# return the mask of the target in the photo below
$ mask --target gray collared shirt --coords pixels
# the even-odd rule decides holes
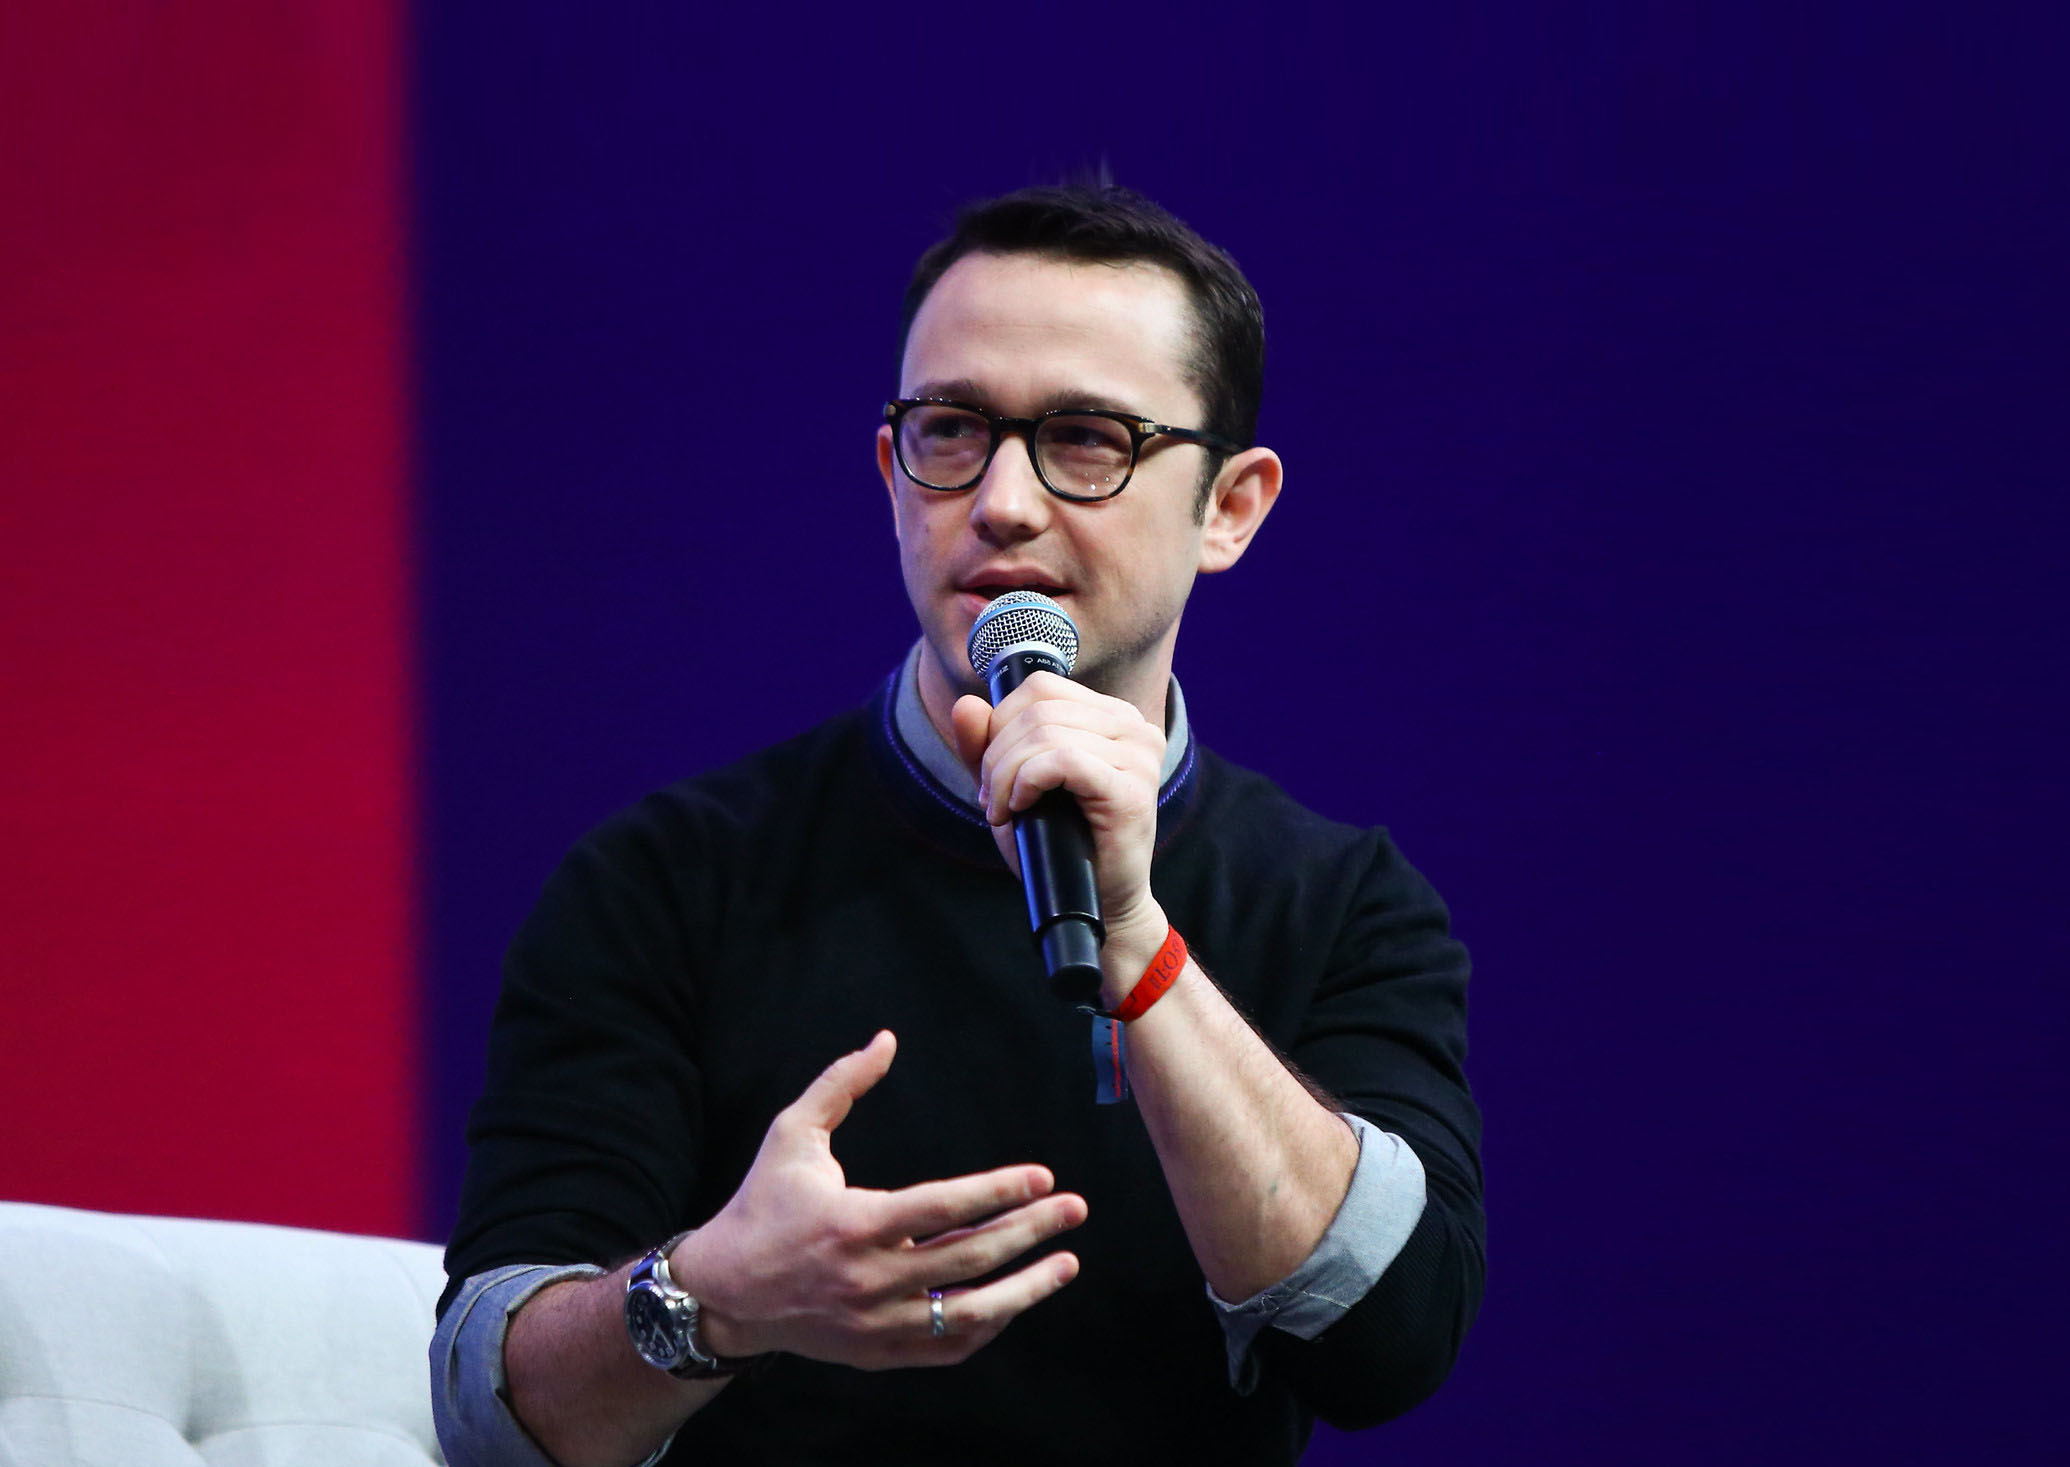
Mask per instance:
[[[1231,1303],[1205,1290],[1223,1331],[1231,1386],[1245,1395],[1255,1388],[1260,1370],[1251,1345],[1267,1326],[1312,1340],[1368,1292],[1404,1247],[1425,1208],[1425,1177],[1417,1155],[1401,1138],[1346,1113],[1360,1150],[1346,1197],[1314,1251],[1289,1276],[1242,1301]],[[554,1467],[510,1411],[503,1357],[508,1321],[531,1296],[554,1281],[602,1274],[596,1265],[534,1265],[505,1266],[470,1277],[439,1321],[430,1350],[433,1408],[438,1437],[451,1467]],[[925,714],[917,689],[917,664],[923,648],[917,643],[902,667],[894,705],[899,736],[940,786],[975,809],[976,781]],[[1185,759],[1192,736],[1182,694],[1174,677],[1166,701],[1166,752],[1160,778],[1168,781]],[[660,1458],[666,1442],[647,1462]]]

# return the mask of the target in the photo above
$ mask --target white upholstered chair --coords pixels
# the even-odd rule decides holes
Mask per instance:
[[[230,1222],[110,1214],[0,1202],[0,1467],[417,1467],[441,1461],[430,1413],[427,1353],[443,1276],[439,1249],[429,1244]]]

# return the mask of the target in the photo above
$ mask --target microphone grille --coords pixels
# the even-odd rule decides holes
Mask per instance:
[[[1052,652],[1069,673],[1075,666],[1079,633],[1070,617],[1055,601],[1039,592],[1022,590],[1005,593],[991,601],[972,626],[967,650],[973,669],[981,679],[987,676],[993,660],[1007,648],[1033,642]]]

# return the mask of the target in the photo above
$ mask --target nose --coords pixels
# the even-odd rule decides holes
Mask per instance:
[[[970,507],[970,519],[974,530],[989,543],[1002,546],[1023,542],[1039,534],[1047,525],[1051,511],[1051,497],[1036,474],[1025,435],[1011,433],[1004,435],[984,476],[975,487]]]

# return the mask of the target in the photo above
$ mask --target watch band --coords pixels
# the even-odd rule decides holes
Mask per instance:
[[[682,1380],[703,1380],[732,1376],[760,1362],[766,1356],[722,1357],[705,1349],[699,1338],[699,1302],[672,1279],[667,1262],[671,1253],[691,1233],[685,1230],[645,1255],[627,1279],[625,1301],[627,1329],[636,1350],[646,1362]]]

